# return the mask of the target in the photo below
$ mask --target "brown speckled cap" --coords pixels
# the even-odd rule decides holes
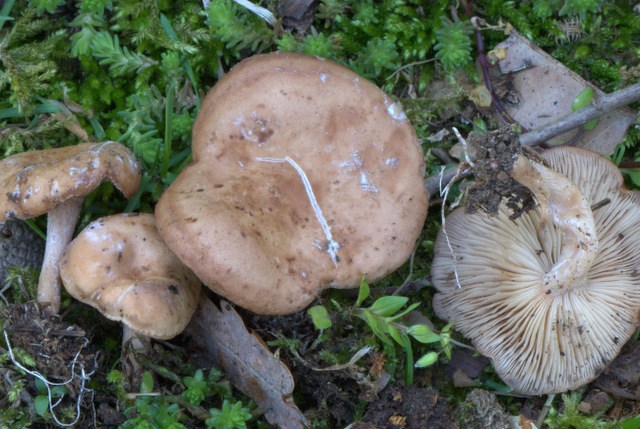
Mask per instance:
[[[575,389],[595,379],[616,356],[640,323],[640,192],[625,190],[620,172],[615,165],[599,154],[572,147],[563,147],[546,151],[542,155],[551,169],[563,174],[580,189],[589,206],[609,198],[611,202],[592,211],[598,242],[598,252],[585,276],[551,290],[545,283],[545,275],[563,263],[574,264],[582,261],[560,261],[561,255],[572,254],[563,250],[563,243],[572,242],[563,237],[563,232],[550,222],[541,228],[539,207],[512,221],[508,217],[513,213],[503,205],[495,218],[483,213],[466,214],[464,208],[454,210],[446,219],[447,238],[456,257],[455,265],[445,234],[441,231],[436,241],[431,274],[433,283],[438,291],[433,300],[434,309],[441,319],[454,322],[454,328],[469,338],[480,353],[491,358],[498,375],[517,392],[527,394],[557,393]]]
[[[194,125],[192,139],[193,159],[163,195],[156,208],[158,229],[170,248],[214,291],[253,312],[267,314],[287,314],[303,309],[325,287],[345,288],[358,286],[362,275],[372,282],[396,269],[409,257],[422,228],[426,216],[428,196],[424,186],[423,154],[415,133],[401,107],[371,83],[341,65],[315,57],[280,52],[248,58],[233,68],[207,95]]]
[[[66,147],[21,153],[6,158],[0,161],[0,222],[15,217],[26,219],[48,213],[46,248],[37,291],[37,301],[51,313],[58,313],[60,305],[60,290],[59,263],[61,254],[72,238],[85,195],[91,192],[104,181],[109,180],[128,198],[135,194],[139,186],[141,178],[141,168],[131,151],[120,143],[109,141],[98,143],[86,143]]]
[[[135,194],[139,186],[141,175],[141,168],[131,151],[120,143],[110,141],[97,143],[87,143],[59,148],[37,151],[25,152],[0,160],[0,222],[12,217],[26,219],[41,215],[71,198],[84,196],[108,179],[128,198]]]
[[[73,297],[96,308],[109,319],[120,321],[136,332],[158,339],[170,339],[183,331],[196,308],[201,290],[201,282],[165,245],[156,229],[153,214],[119,214],[98,219],[87,226],[66,249],[61,262],[61,275],[64,286]]]

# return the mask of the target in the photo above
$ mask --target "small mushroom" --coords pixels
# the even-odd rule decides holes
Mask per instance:
[[[72,238],[84,197],[104,181],[109,180],[127,197],[134,195],[140,185],[141,169],[132,153],[124,146],[116,142],[104,142],[100,143],[85,143],[73,146],[22,153],[0,160],[0,223],[15,217],[22,219],[32,218],[48,212],[47,238],[43,263],[38,287],[37,300],[51,312],[58,313],[60,305],[59,259],[64,249]]]
[[[192,142],[193,162],[185,168],[162,196],[156,208],[158,228],[169,248],[213,290],[246,309],[263,314],[289,314],[303,309],[326,287],[346,288],[358,286],[363,273],[372,282],[388,274],[407,260],[421,231],[426,216],[428,196],[424,186],[423,152],[414,131],[401,107],[371,83],[341,65],[315,57],[278,52],[252,57],[235,66],[206,96],[193,128]]]
[[[123,323],[123,342],[122,359],[125,373],[129,380],[138,380],[141,374],[141,368],[133,352],[150,349],[150,338],[161,339],[173,338],[184,330],[195,310],[201,293],[201,282],[165,245],[156,229],[154,215],[127,213],[100,218],[88,225],[72,242],[65,251],[61,260],[60,271],[64,287],[74,298],[97,309],[107,318]]]
[[[66,290],[75,298],[96,308],[109,319],[119,321],[140,334],[159,339],[170,339],[182,332],[188,323],[197,305],[202,283],[165,245],[156,229],[153,214],[126,213],[101,218],[89,224],[69,245],[64,252],[60,264],[60,274]]]
[[[640,193],[625,189],[621,175],[615,165],[601,155],[574,147],[563,147],[546,151],[542,155],[550,170],[538,163],[532,169],[516,165],[514,172],[533,193],[539,203],[537,208],[510,221],[511,210],[502,204],[496,217],[480,212],[468,215],[463,208],[454,210],[446,219],[446,227],[436,239],[431,275],[433,283],[438,290],[433,301],[435,311],[443,320],[454,321],[454,328],[470,339],[479,352],[493,359],[494,368],[500,377],[517,392],[530,395],[561,392],[579,387],[592,380],[608,366],[640,323],[640,221]],[[608,198],[611,202],[593,211],[589,207]]]

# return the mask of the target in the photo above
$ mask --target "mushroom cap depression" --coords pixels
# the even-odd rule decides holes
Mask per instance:
[[[154,216],[150,214],[119,214],[98,219],[87,226],[66,249],[61,262],[61,277],[66,290],[75,298],[96,308],[109,319],[123,322],[135,332],[158,339],[170,339],[183,331],[196,308],[201,290],[201,282],[164,244],[155,226]]]
[[[401,107],[371,83],[338,64],[315,57],[278,52],[249,58],[233,68],[207,95],[194,125],[192,137],[193,162],[185,168],[162,196],[156,208],[158,228],[166,243],[211,289],[251,311],[264,314],[289,314],[303,309],[325,287],[357,287],[363,274],[371,281],[381,278],[401,265],[410,255],[426,218],[428,196],[425,189],[423,153],[414,131]]]
[[[0,160],[0,222],[12,217],[27,219],[41,215],[71,198],[86,195],[108,178],[128,199],[135,194],[139,186],[141,175],[141,168],[131,151],[120,143],[110,141],[97,143],[84,143],[72,146],[37,151],[25,152]]]
[[[541,229],[539,207],[512,221],[508,217],[513,213],[503,204],[495,218],[484,213],[466,214],[464,208],[454,210],[446,219],[446,233],[456,258],[455,264],[443,230],[436,240],[431,274],[433,283],[439,292],[434,297],[433,305],[438,316],[445,320],[455,321],[454,328],[470,339],[479,352],[493,359],[494,367],[501,378],[516,391],[525,394],[556,393],[578,388],[592,380],[609,365],[640,323],[640,193],[626,190],[618,168],[602,155],[572,147],[550,149],[542,154],[551,169],[564,175],[579,188],[590,206],[610,197],[611,202],[592,211],[599,242],[598,253],[586,276],[554,293],[547,289],[543,278],[550,269],[558,264],[564,241],[563,233],[551,222]]]

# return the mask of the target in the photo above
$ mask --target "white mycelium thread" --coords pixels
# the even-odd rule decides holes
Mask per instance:
[[[314,195],[309,181],[305,173],[299,165],[288,156],[283,159],[277,158],[255,158],[259,161],[281,163],[286,162],[293,166],[299,174],[303,182],[303,184],[310,200],[311,205],[322,228],[328,242],[328,245],[326,251],[329,253],[336,268],[338,267],[337,260],[337,250],[339,249],[340,245],[333,239],[330,231],[331,229],[328,225],[325,219]]]

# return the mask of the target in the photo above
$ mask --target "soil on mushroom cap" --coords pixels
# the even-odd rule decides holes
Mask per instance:
[[[470,155],[474,164],[471,169],[475,177],[475,181],[470,189],[467,202],[467,213],[474,213],[479,209],[491,215],[496,215],[502,199],[506,199],[507,207],[513,210],[512,220],[534,208],[536,204],[532,194],[529,189],[514,180],[510,174],[516,158],[522,150],[519,140],[519,134],[510,128],[503,128],[492,132],[481,134],[471,133],[468,137],[467,143]]]

